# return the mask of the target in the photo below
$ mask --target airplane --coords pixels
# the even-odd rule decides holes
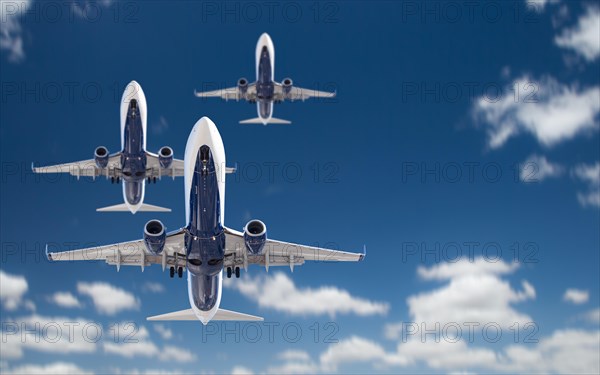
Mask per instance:
[[[143,268],[155,264],[160,264],[164,272],[168,265],[172,278],[176,270],[180,279],[185,268],[187,275],[187,284],[190,309],[148,317],[147,320],[199,320],[205,325],[212,320],[262,321],[261,317],[220,309],[223,273],[229,278],[234,274],[239,279],[241,267],[247,270],[249,265],[254,264],[266,267],[268,273],[269,266],[289,266],[291,270],[307,261],[361,261],[366,254],[346,252],[283,242],[267,238],[267,228],[263,222],[255,219],[247,222],[242,233],[224,226],[225,180],[225,151],[221,137],[214,123],[208,117],[203,117],[194,125],[187,142],[184,158],[184,183],[186,226],[168,234],[164,225],[158,220],[150,220],[145,224],[143,238],[136,241],[126,242],[103,246],[60,252],[49,252],[46,247],[46,257],[52,261],[102,260],[111,265],[116,265],[118,271],[121,266],[129,265]]]
[[[273,111],[273,104],[289,100],[305,100],[312,97],[329,98],[335,97],[336,93],[305,89],[293,86],[292,78],[285,78],[281,83],[274,81],[274,72],[275,52],[273,43],[268,33],[263,33],[259,39],[256,48],[256,81],[250,84],[246,78],[240,78],[236,87],[203,92],[195,92],[196,97],[220,97],[226,100],[234,99],[238,101],[242,99],[257,104],[257,111],[259,117],[240,121],[240,124],[290,124],[290,121],[272,117]]]
[[[94,177],[104,176],[113,183],[122,181],[124,203],[96,209],[100,212],[109,212],[128,211],[134,214],[139,211],[171,212],[170,209],[144,203],[145,187],[146,180],[154,183],[163,176],[170,176],[174,178],[183,175],[183,160],[173,159],[173,149],[164,145],[156,154],[146,151],[147,127],[147,105],[145,95],[140,85],[135,81],[131,81],[125,89],[122,98],[120,108],[121,140],[121,151],[110,155],[108,149],[103,146],[98,146],[95,150],[93,159],[51,166],[39,167],[34,167],[32,162],[32,170],[36,173],[69,173],[78,179],[82,176]]]

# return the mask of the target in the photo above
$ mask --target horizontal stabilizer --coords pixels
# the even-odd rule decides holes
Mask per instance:
[[[263,318],[247,314],[232,311],[223,309],[219,309],[211,321],[263,321]],[[170,313],[148,317],[147,320],[152,321],[180,321],[199,320],[191,308]]]
[[[129,206],[125,203],[121,203],[123,204],[119,204],[111,206],[96,209],[97,212],[133,212],[131,213],[140,212],[171,212],[171,209],[143,203],[136,211],[135,208],[137,206]]]
[[[258,117],[254,118],[240,121],[239,123],[242,124],[261,124],[265,125],[272,124],[291,124],[291,121],[275,118],[271,117],[269,120]]]

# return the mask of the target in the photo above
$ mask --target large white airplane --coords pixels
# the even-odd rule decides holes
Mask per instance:
[[[285,78],[281,83],[274,81],[275,52],[273,43],[268,33],[263,33],[259,39],[256,48],[256,81],[250,84],[246,78],[240,78],[236,87],[204,92],[195,92],[196,97],[221,97],[222,99],[239,101],[241,99],[257,104],[257,111],[259,117],[241,121],[240,124],[290,124],[290,121],[272,117],[273,111],[273,104],[289,100],[305,100],[312,97],[330,98],[335,97],[336,93],[320,91],[295,87],[291,78]]]
[[[77,177],[86,176],[94,178],[104,176],[113,183],[122,181],[124,203],[96,209],[101,212],[120,211],[129,211],[134,214],[139,211],[149,211],[170,212],[170,209],[144,203],[145,187],[146,180],[154,183],[163,176],[170,176],[174,178],[183,175],[183,160],[173,159],[173,150],[166,146],[161,148],[157,154],[146,151],[147,119],[147,105],[144,93],[140,85],[135,80],[127,85],[122,97],[120,108],[121,151],[110,155],[108,149],[103,146],[96,147],[94,154],[94,159],[43,167],[31,167],[35,173],[69,173]]]
[[[225,180],[225,152],[221,137],[214,123],[208,117],[203,117],[195,125],[187,141],[184,160],[186,226],[169,234],[161,221],[151,220],[145,224],[143,239],[104,246],[63,252],[47,252],[48,259],[54,261],[103,260],[119,269],[125,265],[139,266],[142,270],[152,264],[161,264],[164,271],[169,266],[171,278],[177,272],[180,278],[186,268],[190,309],[149,317],[148,320],[200,320],[204,325],[213,320],[262,320],[262,318],[220,308],[223,272],[230,278],[233,273],[239,278],[241,267],[245,269],[251,264],[263,265],[268,270],[270,266],[288,266],[292,269],[306,261],[361,261],[366,254],[345,252],[289,243],[268,239],[265,224],[259,220],[252,220],[246,224],[242,233],[224,226]]]

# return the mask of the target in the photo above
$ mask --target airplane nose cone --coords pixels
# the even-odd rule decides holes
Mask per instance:
[[[261,34],[258,44],[265,46],[269,46],[273,44],[272,41],[272,40],[268,33],[264,32],[266,33]]]
[[[209,128],[216,127],[213,121],[208,117],[205,116],[200,119],[197,122],[194,127],[199,128]]]

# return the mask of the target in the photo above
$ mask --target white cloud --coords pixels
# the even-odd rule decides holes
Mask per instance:
[[[25,350],[33,350],[41,352],[66,354],[71,353],[90,353],[96,351],[96,343],[102,335],[102,326],[82,318],[52,317],[35,314],[15,319],[3,319],[3,341],[0,347],[0,356],[4,359],[15,359],[22,358]]]
[[[308,361],[310,360],[310,356],[307,352],[300,350],[289,350],[282,352],[277,355],[278,358],[285,361]]]
[[[28,290],[28,283],[24,276],[9,274],[0,269],[0,299],[5,309],[11,311],[15,310],[24,303],[23,297]]]
[[[588,302],[589,298],[589,292],[586,290],[571,289],[567,289],[564,294],[563,296],[563,300],[567,302],[570,302],[574,304],[582,304]]]
[[[564,172],[564,168],[558,164],[553,163],[548,161],[546,157],[534,154],[527,158],[527,160],[520,164],[520,181],[528,183],[540,182],[548,178],[561,176]]]
[[[168,340],[172,338],[173,336],[173,332],[172,330],[167,328],[162,324],[157,323],[153,325],[154,329],[164,340]]]
[[[329,347],[320,357],[320,363],[325,372],[337,371],[337,369],[340,364],[368,362],[375,362],[381,365],[402,365],[406,364],[406,359],[395,355],[386,353],[383,347],[377,343],[367,339],[355,336],[353,336],[348,339],[341,340],[336,344]]]
[[[253,371],[245,367],[241,366],[234,366],[232,370],[231,371],[231,375],[253,375],[254,373]]]
[[[561,34],[555,37],[555,43],[560,47],[573,50],[578,54],[582,56],[589,62],[593,61],[600,56],[600,8],[590,6],[586,8],[586,13],[579,18],[577,25],[572,28],[564,29]]]
[[[580,203],[583,207],[590,206],[600,207],[600,162],[597,162],[593,165],[582,164],[577,166],[573,169],[573,174],[575,177],[588,185],[588,190],[585,192],[579,192],[577,196]]]
[[[453,263],[445,263],[428,268],[418,267],[418,274],[426,280],[449,280],[447,284],[435,290],[410,296],[407,301],[413,322],[418,325],[424,324],[428,327],[434,327],[437,322],[442,326],[448,323],[454,323],[477,322],[483,325],[490,323],[496,323],[503,327],[509,327],[515,323],[524,324],[532,321],[531,317],[513,310],[511,304],[535,298],[535,289],[526,281],[522,282],[522,291],[513,290],[508,282],[501,279],[498,275],[513,272],[517,267],[516,263],[510,264],[503,261],[490,262],[481,257],[471,261],[466,259]]]
[[[79,293],[91,297],[97,311],[102,314],[113,315],[124,310],[135,310],[139,309],[140,303],[135,297],[134,295],[122,289],[109,284],[108,283],[100,282],[91,283],[79,282],[77,285],[77,289]]]
[[[596,309],[591,310],[584,314],[584,319],[590,323],[599,325],[600,323],[600,308],[596,308]]]
[[[162,361],[188,362],[192,362],[196,360],[196,355],[187,349],[171,345],[166,345],[160,349],[153,341],[150,340],[149,333],[146,327],[142,326],[132,335],[130,340],[123,340],[117,343],[108,340],[103,343],[104,352],[121,356],[126,358],[143,357],[150,357],[157,358]]]
[[[142,286],[142,290],[154,293],[162,293],[166,290],[163,284],[156,282],[147,282]]]
[[[506,94],[496,99],[484,97],[479,98],[474,104],[473,113],[477,121],[486,126],[488,134],[488,146],[493,149],[499,148],[504,145],[509,138],[523,132],[531,133],[542,145],[549,147],[573,138],[580,134],[593,131],[598,129],[597,117],[600,112],[600,87],[597,86],[585,89],[560,84],[554,79],[548,76],[537,81],[525,76],[516,80],[502,91]]]
[[[247,297],[258,303],[262,307],[297,315],[317,315],[326,314],[332,317],[338,314],[348,314],[352,313],[362,316],[387,314],[390,306],[386,303],[375,302],[353,296],[348,292],[333,286],[324,286],[317,288],[297,288],[292,279],[279,271],[270,276],[249,278],[243,282],[229,281],[225,285],[235,289]]]
[[[83,369],[72,363],[62,362],[55,362],[47,365],[29,364],[21,365],[13,369],[3,370],[3,373],[7,374],[38,374],[67,375],[80,375],[93,374],[93,372],[87,371]]]
[[[560,1],[558,0],[525,0],[526,5],[532,9],[538,12],[542,12],[548,3],[557,3]]]
[[[398,322],[396,323],[386,323],[383,330],[384,336],[386,339],[393,340],[399,340],[403,331],[404,323],[402,322]]]
[[[23,48],[23,44],[22,29],[19,18],[28,10],[32,2],[28,0],[0,0],[0,50],[6,50],[8,54],[8,59],[10,62],[17,63],[25,59],[25,55]]]
[[[56,304],[59,306],[67,308],[81,308],[82,306],[80,302],[72,293],[68,292],[57,292],[48,298],[51,302]]]

